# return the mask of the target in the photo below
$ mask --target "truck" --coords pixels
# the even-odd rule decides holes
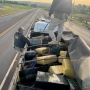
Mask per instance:
[[[21,57],[17,66],[9,87],[8,90],[90,90],[90,48],[82,38],[70,31],[64,30],[66,31],[63,31],[62,39],[59,45],[55,44],[48,44],[51,40],[48,33],[45,33],[39,30],[39,29],[40,28],[36,29],[37,24],[40,23],[42,24],[42,22],[46,23],[45,18],[44,20],[38,21],[38,23],[36,22],[34,29],[29,32],[30,36],[30,41],[32,44],[32,46],[26,47],[25,48],[23,57]],[[63,65],[63,61],[70,59],[71,65],[73,67],[69,68],[60,70],[60,73],[62,70],[62,73],[56,74],[56,70],[60,68],[61,67],[59,67],[52,72],[50,68],[51,67],[55,66],[54,67],[58,66]],[[48,48],[46,52],[41,55],[37,55],[36,49],[42,48],[46,48],[44,47]],[[67,53],[65,57],[60,57],[62,51]],[[49,55],[52,55],[51,59],[46,58],[46,60],[44,57]],[[64,65],[69,67],[70,62],[68,65],[68,63]],[[74,75],[72,75],[72,70],[74,71]],[[53,57],[54,54],[57,57]],[[60,59],[60,62],[57,60]],[[39,58],[42,57],[42,59]],[[66,72],[63,71],[66,70]],[[52,61],[55,60],[57,61]],[[69,74],[64,74],[67,73]],[[58,58],[59,57],[61,58]],[[63,67],[64,69],[64,66]],[[50,72],[49,70],[50,69]]]

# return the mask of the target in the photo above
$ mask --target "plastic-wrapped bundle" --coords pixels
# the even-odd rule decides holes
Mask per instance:
[[[62,63],[63,59],[67,57],[65,57],[59,56],[58,58],[58,62],[61,63]]]
[[[28,50],[25,54],[25,60],[31,60],[36,57],[36,52],[31,50],[29,52]]]
[[[59,45],[63,46],[67,45],[63,42],[59,42]]]
[[[55,74],[63,74],[63,66],[61,65],[57,65],[59,66],[52,66],[49,68],[49,72]]]
[[[69,84],[68,84],[63,75],[58,75],[44,72],[39,72],[41,71],[37,72],[37,75],[35,85],[36,88],[40,88],[42,90],[70,90]]]
[[[60,56],[65,57],[67,56],[67,51],[60,51]]]
[[[51,37],[47,36],[46,35],[42,41],[42,44],[49,44],[47,43],[52,41]]]
[[[74,72],[70,59],[63,59],[62,66],[63,64],[63,74],[66,76],[73,78],[75,78],[74,73]]]
[[[58,62],[61,63],[62,63],[63,59],[69,59],[69,57],[67,57],[59,56],[58,58]]]
[[[60,56],[60,51],[62,51],[66,50],[64,46],[62,46],[52,45],[50,48],[50,53],[55,55]]]
[[[37,57],[37,64],[45,65],[48,64],[52,63],[57,61],[57,59],[56,55],[47,55],[49,56],[45,56]]]
[[[43,36],[49,36],[49,34],[48,33],[44,33],[31,31],[31,33],[30,37],[33,38],[31,37]]]
[[[43,48],[39,48],[35,49],[35,52],[40,55],[41,55],[45,54],[49,52],[49,48],[47,47],[41,47]]]
[[[36,37],[32,37],[32,39],[44,39],[44,36],[38,36]]]
[[[42,39],[30,39],[31,46],[32,45],[38,45],[42,44]]]

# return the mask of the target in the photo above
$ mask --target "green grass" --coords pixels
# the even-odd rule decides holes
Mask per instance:
[[[47,8],[43,8],[43,10],[49,11],[49,9]]]
[[[12,7],[8,6],[4,6],[4,9],[10,9]]]
[[[72,14],[73,17],[81,17],[86,18],[87,16],[87,14]]]
[[[88,17],[88,22],[90,22],[90,17],[86,14],[81,14],[75,13],[73,14],[74,13],[71,14],[72,18],[70,16],[69,19],[70,20],[75,23],[81,26],[83,26],[87,28],[88,29],[90,29],[90,24],[88,23],[89,24],[85,24],[85,23]]]
[[[2,10],[0,10],[0,16],[7,15],[7,14],[11,14],[15,13],[20,12],[31,9],[33,7],[21,5],[13,4],[6,4],[4,5]]]

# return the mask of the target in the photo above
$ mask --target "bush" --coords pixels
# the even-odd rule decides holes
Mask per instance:
[[[83,17],[80,17],[77,19],[81,22],[83,22],[84,21]]]

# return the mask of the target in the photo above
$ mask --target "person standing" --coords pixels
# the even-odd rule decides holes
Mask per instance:
[[[28,44],[26,45],[30,46],[30,41],[23,35],[24,31],[24,29],[25,28],[21,27],[17,30],[19,31],[15,33],[14,38],[14,49],[20,54],[23,52],[25,44]]]
[[[54,18],[52,19],[48,28],[48,32],[50,36],[52,39],[52,41],[48,43],[50,44],[51,43],[52,44],[54,42],[59,43],[61,40],[62,35],[63,31],[64,24],[67,20],[68,19],[68,15],[71,13],[72,9],[72,0],[53,0],[49,13],[49,19],[51,19],[51,15],[54,14]],[[58,27],[58,31],[57,42],[55,36],[53,32],[53,30],[54,30],[57,25]]]

